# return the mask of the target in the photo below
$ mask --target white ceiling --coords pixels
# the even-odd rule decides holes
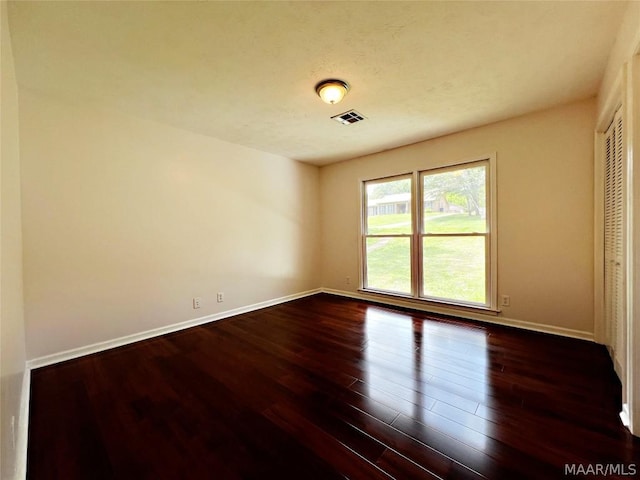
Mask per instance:
[[[71,101],[88,102],[268,152],[320,165],[407,144],[596,95],[627,2],[603,1],[459,2],[455,1],[389,2],[30,2],[22,1],[9,3],[10,25],[19,86]],[[322,103],[313,90],[316,82],[333,76],[351,83],[351,91],[342,103],[332,106]],[[368,119],[345,127],[330,117],[354,107]]]

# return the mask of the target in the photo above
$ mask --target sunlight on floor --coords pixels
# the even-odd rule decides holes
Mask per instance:
[[[362,366],[368,395],[379,403],[389,406],[415,421],[418,428],[425,429],[433,428],[474,448],[484,451],[493,426],[488,406],[491,380],[488,376],[488,364],[487,333],[480,327],[474,328],[441,322],[412,318],[409,312],[404,314],[369,305],[366,314],[364,353]]]

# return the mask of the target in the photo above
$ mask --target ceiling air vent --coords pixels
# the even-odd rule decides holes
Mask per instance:
[[[350,110],[348,111],[332,117],[331,118],[336,121],[345,125],[349,125],[354,123],[359,122],[366,118],[355,110]]]

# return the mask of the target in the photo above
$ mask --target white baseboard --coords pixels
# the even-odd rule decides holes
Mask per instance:
[[[230,317],[272,306],[316,294],[321,292],[321,289],[315,289],[270,300],[189,320],[109,340],[48,355],[32,359],[27,362],[28,369],[35,369],[64,361],[107,350],[139,341],[156,337]]]
[[[583,331],[519,320],[505,317],[472,312],[467,310],[443,307],[431,305],[421,304],[400,298],[381,296],[359,292],[344,291],[326,288],[321,288],[322,292],[334,295],[342,296],[355,299],[368,301],[433,313],[443,314],[471,320],[475,320],[500,325],[514,327],[537,332],[546,333],[590,341],[594,342],[594,333]]]
[[[619,414],[620,418],[622,422],[625,427],[630,428],[630,426],[629,405],[625,403],[622,407],[622,411]]]
[[[588,332],[541,324],[503,317],[431,305],[424,305],[398,298],[383,297],[359,292],[353,292],[324,288],[318,288],[225,311],[133,334],[32,359],[27,362],[27,370],[34,369],[129,344],[211,322],[272,306],[320,293],[324,293],[385,304],[429,312],[455,316],[462,318],[524,329],[533,331],[558,335],[590,341],[594,341],[594,336],[592,332]]]

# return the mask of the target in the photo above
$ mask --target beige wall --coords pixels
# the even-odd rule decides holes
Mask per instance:
[[[1,432],[0,443],[2,447],[0,477],[4,479],[14,478],[14,471],[17,464],[15,443],[20,423],[27,420],[20,418],[20,406],[22,382],[25,368],[25,334],[23,310],[22,279],[22,250],[20,194],[20,171],[18,125],[18,103],[17,88],[6,11],[6,2],[0,2],[1,62],[0,91],[0,203],[1,207],[0,236],[0,357],[1,383]],[[15,438],[12,427],[12,417],[15,422]]]
[[[20,90],[20,125],[23,186],[24,266],[28,358],[34,358],[316,288],[319,179],[318,168],[229,143],[109,111],[61,103]],[[202,308],[194,311],[191,298],[202,297]],[[225,303],[216,303],[216,291],[225,293]]]
[[[591,99],[444,137],[328,166],[321,168],[321,205],[323,286],[333,289],[356,292],[359,274],[358,257],[359,246],[360,180],[434,167],[440,163],[472,159],[493,152],[497,155],[498,248],[498,293],[511,296],[511,307],[503,307],[503,316],[510,319],[593,333],[593,132],[595,117],[595,100]],[[346,284],[345,277],[352,277],[351,285]]]

